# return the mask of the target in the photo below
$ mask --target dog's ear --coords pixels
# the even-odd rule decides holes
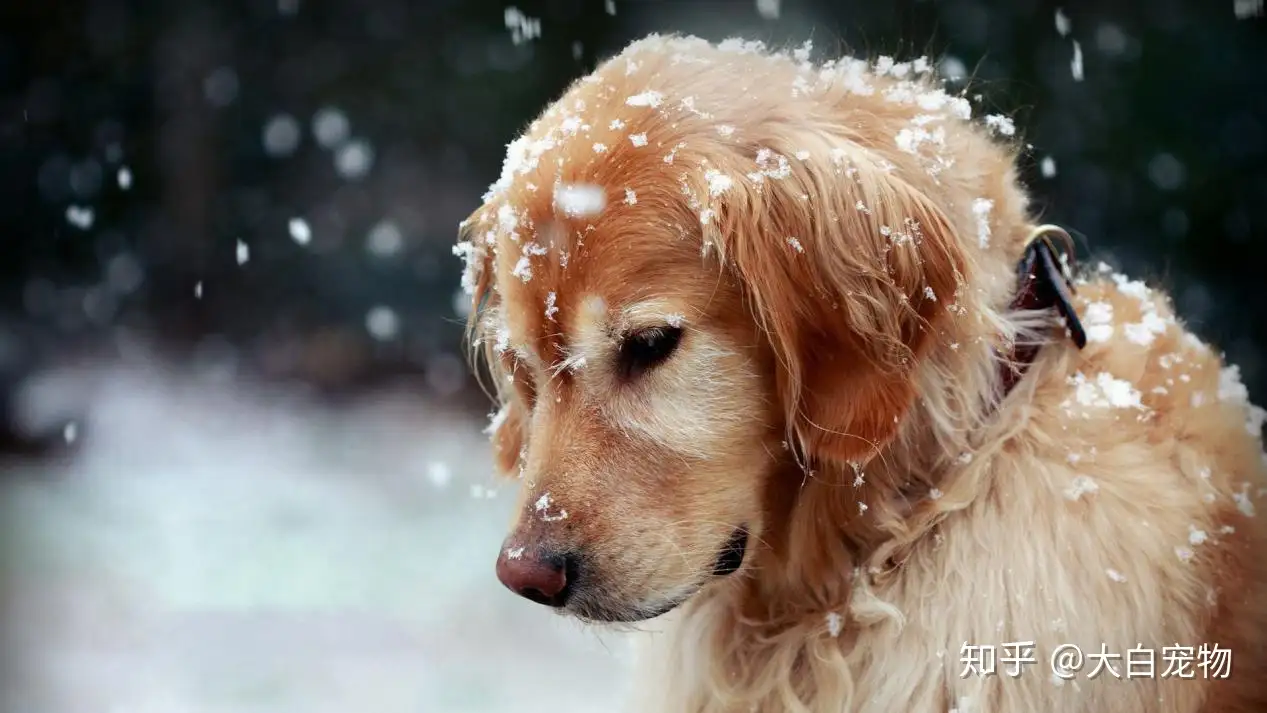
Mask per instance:
[[[703,210],[705,249],[714,245],[745,287],[754,314],[768,336],[778,364],[778,386],[791,435],[811,460],[851,463],[865,462],[896,435],[899,423],[915,399],[914,369],[936,335],[934,324],[953,305],[964,282],[965,257],[947,215],[878,155],[847,139],[814,130],[775,135],[738,165],[717,161],[717,172],[698,183]]]
[[[524,443],[522,406],[516,401],[512,399],[505,402],[490,422],[488,430],[494,450],[495,464],[500,474],[507,475],[516,475],[520,472]]]
[[[486,375],[492,383],[492,394],[501,406],[490,421],[487,431],[494,448],[495,464],[499,472],[506,475],[518,473],[521,455],[525,441],[523,407],[515,390],[518,364],[503,337],[504,329],[501,317],[501,299],[493,284],[490,222],[491,214],[486,204],[461,223],[455,254],[466,259],[461,286],[470,297],[467,326],[467,339],[471,349],[471,361],[476,374]]]

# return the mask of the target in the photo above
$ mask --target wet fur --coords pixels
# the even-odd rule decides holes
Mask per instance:
[[[1016,151],[977,122],[945,117],[943,143],[904,151],[894,137],[928,109],[891,93],[935,91],[933,81],[846,62],[825,69],[757,46],[654,37],[635,44],[572,87],[529,128],[484,204],[463,226],[475,341],[488,361],[501,409],[490,429],[501,469],[525,482],[508,545],[582,551],[586,586],[568,612],[589,620],[633,618],[686,598],[672,613],[644,625],[647,653],[634,683],[636,713],[941,713],[945,711],[1177,713],[1267,711],[1267,532],[1258,516],[1265,484],[1260,421],[1217,353],[1176,321],[1166,295],[1101,269],[1081,272],[1076,304],[1093,325],[1091,344],[1079,352],[1046,314],[1008,312],[1016,262],[1035,226],[1015,170]],[[1214,645],[1232,649],[1234,671],[1227,680],[1146,678],[1053,681],[1046,656],[1066,642],[1088,651]],[[634,383],[620,380],[612,365],[622,333],[668,322],[684,325],[683,345],[669,362]],[[1019,676],[962,677],[961,647],[1033,640],[1038,661]],[[998,354],[1017,339],[1048,342],[1021,385],[998,403]],[[558,182],[599,185],[608,199],[598,216],[570,216],[551,200]],[[727,578],[710,578],[710,563],[735,526],[754,532],[744,568]],[[1116,406],[1096,403],[1098,384],[1135,390]],[[626,101],[651,89],[660,101]]]

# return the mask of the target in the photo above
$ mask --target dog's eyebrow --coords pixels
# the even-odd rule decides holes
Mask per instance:
[[[621,320],[623,324],[617,326],[625,330],[647,327],[656,327],[666,325],[673,327],[682,327],[687,321],[684,311],[671,300],[661,298],[635,303],[624,308],[621,312]]]

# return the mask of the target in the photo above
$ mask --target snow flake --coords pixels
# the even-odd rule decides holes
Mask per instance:
[[[652,90],[648,90],[638,94],[634,95],[627,98],[625,103],[630,106],[642,107],[643,106],[654,108],[659,106],[663,100],[663,94],[657,91]]]
[[[756,0],[756,8],[759,15],[763,18],[769,20],[778,19],[780,12],[780,8],[781,0]]]
[[[1099,485],[1091,478],[1085,475],[1077,475],[1071,482],[1070,486],[1066,489],[1064,494],[1066,498],[1071,501],[1077,501],[1084,495],[1093,494],[1099,491]]]
[[[1188,540],[1190,544],[1195,546],[1202,544],[1208,540],[1208,534],[1203,530],[1194,525],[1190,525]]]
[[[510,30],[513,44],[518,45],[524,42],[540,37],[541,31],[541,22],[539,18],[530,18],[517,8],[512,6],[504,9],[504,22],[506,29]]]
[[[1069,18],[1064,14],[1063,10],[1058,8],[1055,12],[1055,26],[1057,31],[1062,37],[1068,35],[1071,29],[1071,23]]]
[[[437,461],[429,464],[427,470],[428,478],[436,488],[442,488],[448,485],[452,477],[451,471],[447,464]]]
[[[555,315],[558,311],[557,302],[557,293],[552,291],[547,294],[545,311],[544,313],[546,318],[553,321],[555,320]]]
[[[1155,337],[1164,333],[1169,326],[1170,322],[1162,318],[1157,312],[1155,306],[1150,302],[1141,317],[1141,322],[1124,325],[1123,329],[1129,341],[1142,346],[1148,346],[1154,341]]]
[[[999,114],[985,116],[984,120],[987,126],[1003,136],[1011,136],[1015,134],[1015,125],[1012,119],[1006,116]]]
[[[1085,408],[1124,408],[1143,409],[1140,392],[1129,382],[1115,377],[1107,372],[1101,372],[1091,379],[1080,371],[1067,379],[1067,383],[1074,387],[1073,401]],[[1063,404],[1067,412],[1071,413],[1073,404],[1068,399]]]
[[[799,253],[804,253],[804,248],[801,242],[798,238],[794,237],[788,237],[786,240],[788,244],[792,247],[792,249]]]
[[[709,194],[715,197],[724,193],[732,187],[734,182],[732,178],[714,169],[707,169],[704,175],[709,187]]]
[[[522,281],[526,283],[530,281],[532,277],[532,272],[530,258],[526,255],[522,255],[516,263],[511,273],[514,276],[519,277]]]
[[[489,421],[483,431],[485,435],[493,435],[504,425],[509,416],[511,405],[508,403],[501,406],[497,411],[490,415]]]
[[[551,515],[549,512],[553,503],[550,494],[546,491],[534,504],[534,509],[539,513],[542,520],[546,522],[553,522],[563,520],[567,518],[568,514],[566,510],[559,508],[557,514]]]
[[[1241,381],[1239,365],[1229,365],[1220,371],[1217,396],[1220,401],[1229,401],[1235,404],[1242,404],[1248,401],[1248,389]]]
[[[633,134],[629,136],[630,141],[634,147],[642,147],[647,145],[648,141],[646,133],[639,133],[637,134]]]
[[[942,491],[937,488],[932,488],[929,493],[930,499],[935,500],[940,499],[944,495]]]
[[[368,311],[365,318],[366,329],[373,338],[380,341],[385,341],[394,338],[400,332],[400,320],[396,312],[388,306],[378,305]]]
[[[833,638],[837,638],[843,630],[843,619],[840,614],[833,612],[829,612],[826,616],[826,622],[829,635]]]
[[[1233,8],[1234,16],[1238,19],[1246,19],[1263,15],[1264,11],[1264,4],[1263,0],[1233,0]]]
[[[988,248],[991,235],[989,216],[994,207],[993,200],[985,198],[978,198],[973,201],[971,208],[973,214],[976,220],[979,246],[983,249]]]
[[[1233,492],[1232,497],[1237,506],[1238,510],[1247,517],[1255,517],[1255,507],[1249,496],[1249,483],[1245,483],[1240,491]]]
[[[1086,307],[1082,320],[1088,342],[1106,342],[1111,338],[1114,332],[1113,319],[1113,311],[1111,303],[1100,301],[1090,302]]]
[[[302,246],[310,244],[312,234],[309,224],[301,217],[290,218],[288,225],[288,231],[293,241],[297,244]]]
[[[606,204],[606,195],[602,187],[590,184],[561,184],[555,188],[554,197],[554,208],[569,217],[592,217],[601,213]]]
[[[125,191],[131,188],[133,178],[131,170],[127,166],[123,166],[118,169],[117,176],[117,183],[120,189]]]
[[[1119,583],[1123,583],[1127,581],[1126,576],[1114,569],[1107,569],[1106,574],[1114,581]]]
[[[635,205],[637,202],[637,198],[636,194],[634,190],[626,187],[625,192],[625,198],[624,202],[628,205]]]
[[[1043,158],[1040,164],[1040,170],[1043,177],[1050,178],[1054,177],[1057,173],[1056,163],[1053,157],[1048,156]]]
[[[594,152],[599,154],[604,153],[609,149],[606,144],[599,142],[595,142],[592,147]]]
[[[242,265],[249,261],[250,255],[249,246],[241,240],[239,239],[236,244],[236,260],[238,265]]]
[[[524,547],[514,547],[506,550],[506,554],[508,559],[515,560],[522,558],[524,553],[525,549]]]
[[[794,60],[800,63],[806,63],[810,61],[810,57],[812,53],[813,45],[811,40],[806,40],[803,44],[792,52],[792,56]]]
[[[1071,62],[1071,71],[1073,79],[1080,82],[1084,79],[1083,58],[1081,47],[1078,41],[1073,41],[1073,54]]]
[[[75,227],[84,230],[90,229],[94,223],[95,215],[93,208],[72,205],[67,207],[65,214],[66,221]]]
[[[895,137],[895,142],[900,149],[911,154],[918,154],[921,144],[931,143],[939,147],[945,147],[945,127],[939,127],[931,132],[917,125],[915,128],[902,128]]]

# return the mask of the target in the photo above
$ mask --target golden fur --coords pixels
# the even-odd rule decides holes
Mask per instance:
[[[635,43],[573,86],[511,145],[502,177],[462,229],[475,337],[491,367],[501,407],[490,428],[501,469],[523,479],[521,504],[507,547],[584,551],[586,578],[565,611],[588,620],[636,620],[684,600],[673,612],[647,625],[649,652],[635,682],[637,713],[936,713],[1267,711],[1267,532],[1254,511],[1263,494],[1262,411],[1250,406],[1236,372],[1176,321],[1166,295],[1100,267],[1079,274],[1077,303],[1091,341],[1079,352],[1046,313],[1010,313],[1017,261],[1035,226],[1016,172],[1005,119],[971,120],[968,100],[942,92],[923,62],[810,62],[806,50],[779,54],[752,43],[653,37]],[[667,361],[633,380],[619,377],[616,350],[631,329],[682,326],[682,343]],[[963,676],[962,647],[1033,640],[1035,661],[1018,675]],[[1224,679],[1163,677],[1162,647],[1230,647],[1234,671]],[[1047,659],[1061,643],[1118,654],[1115,677],[1056,679]],[[1046,342],[1027,376],[1000,402],[998,354],[1026,339]],[[727,536],[741,524],[753,535],[741,570],[715,578],[710,568]],[[1154,675],[1126,680],[1125,655],[1137,647],[1158,655]]]

